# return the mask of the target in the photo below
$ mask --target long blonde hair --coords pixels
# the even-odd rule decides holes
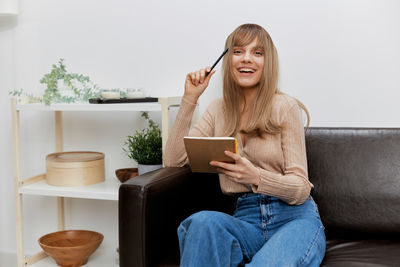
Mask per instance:
[[[257,39],[257,46],[263,48],[264,52],[264,69],[258,86],[259,89],[255,98],[255,102],[250,111],[251,115],[246,129],[241,131],[242,133],[261,136],[263,133],[276,134],[281,131],[280,127],[271,121],[272,103],[275,94],[283,94],[278,88],[278,84],[279,68],[277,51],[270,36],[266,30],[260,26],[255,24],[243,24],[234,30],[228,37],[225,44],[225,48],[230,47],[228,53],[223,60],[223,97],[225,108],[227,125],[224,136],[235,136],[240,125],[241,113],[240,107],[241,101],[246,101],[243,92],[235,82],[232,75],[231,62],[233,47],[237,46],[242,47],[250,44],[253,40]],[[302,103],[296,99],[300,107],[305,111],[307,118],[307,129],[310,120],[308,111]]]

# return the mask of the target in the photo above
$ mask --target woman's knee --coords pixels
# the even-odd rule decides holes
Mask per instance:
[[[204,240],[212,238],[217,238],[227,231],[223,231],[224,223],[220,222],[227,219],[222,218],[229,215],[218,212],[212,211],[202,211],[194,214],[182,221],[177,230],[179,242],[181,249],[185,244],[187,239],[194,240]]]
[[[193,227],[197,229],[200,228],[215,228],[215,226],[221,225],[221,222],[226,218],[223,218],[227,215],[220,212],[212,211],[202,211],[195,213],[190,216],[183,221],[178,228],[182,228],[183,231],[187,232],[190,227]]]

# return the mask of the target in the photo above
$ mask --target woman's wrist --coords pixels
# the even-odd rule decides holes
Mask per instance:
[[[184,94],[183,98],[188,102],[193,104],[197,104],[198,98],[200,98],[193,95]]]

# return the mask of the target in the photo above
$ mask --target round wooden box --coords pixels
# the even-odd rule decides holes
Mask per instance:
[[[72,186],[89,185],[105,181],[104,154],[99,152],[81,151],[77,151],[75,152],[60,152],[47,155],[46,160],[46,167],[47,171],[46,176],[46,182],[51,185],[60,186]]]

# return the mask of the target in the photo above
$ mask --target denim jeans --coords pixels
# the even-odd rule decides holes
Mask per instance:
[[[233,216],[221,212],[211,211],[203,211],[193,214],[182,222],[178,229],[181,260],[181,266],[185,267],[206,266],[246,266],[251,267],[274,266],[319,266],[325,254],[326,241],[323,226],[315,203],[311,196],[301,205],[289,205],[278,198],[260,194],[246,193],[237,199],[236,208]]]

